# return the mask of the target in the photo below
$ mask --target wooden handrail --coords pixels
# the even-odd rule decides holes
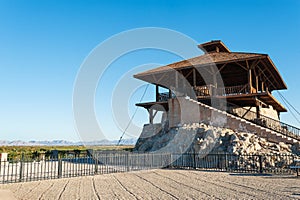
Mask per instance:
[[[227,110],[226,112],[237,116],[241,118],[245,119],[254,123],[272,130],[283,134],[287,136],[291,137],[295,139],[299,139],[300,137],[300,129],[296,127],[285,123],[275,119],[268,117],[269,116],[260,115],[260,119],[254,119],[256,118],[250,119],[248,119],[243,116],[238,115],[237,113],[231,112]],[[255,115],[256,117],[256,112],[240,107],[239,108],[245,109],[245,112],[252,113],[254,117]],[[229,104],[234,105],[232,106],[237,106],[237,105],[227,102]]]
[[[225,87],[216,88],[214,85],[210,85],[198,86],[193,87],[194,90],[196,94],[196,96],[212,96],[213,94],[213,90],[215,90],[215,95],[219,96],[223,96],[241,94],[245,94],[249,93],[249,87],[246,83],[246,85],[241,85]]]

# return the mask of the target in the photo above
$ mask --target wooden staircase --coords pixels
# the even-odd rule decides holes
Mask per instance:
[[[205,104],[192,99],[187,99],[188,101],[193,103],[198,104],[201,109],[208,110],[214,115],[217,116],[221,116],[227,119],[227,123],[225,124],[226,128],[229,128],[233,130],[239,131],[243,131],[252,132],[259,136],[267,139],[268,141],[277,143],[282,142],[286,143],[287,144],[291,144],[300,143],[300,140],[288,136],[282,133],[277,132],[262,126],[254,123],[245,119],[231,114],[226,112],[207,105]]]

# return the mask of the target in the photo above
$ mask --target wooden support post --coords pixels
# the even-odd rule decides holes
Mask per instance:
[[[260,106],[258,104],[256,107],[256,118],[259,119],[260,117]]]
[[[240,117],[243,118],[244,118],[249,111],[251,111],[252,107],[252,106],[248,108],[250,109],[246,109],[248,110]]]
[[[256,76],[256,93],[258,93],[259,89],[259,85],[258,76]]]
[[[153,109],[151,108],[148,110],[149,114],[149,123],[152,124],[153,124]]]
[[[186,95],[187,97],[187,93],[186,84],[187,80],[184,78],[183,77],[182,83],[183,87],[182,85],[182,89],[185,97]]]
[[[160,101],[159,100],[159,87],[160,86],[156,85],[156,102]]]
[[[197,69],[193,68],[193,86],[196,87],[196,70]]]
[[[262,104],[262,103],[259,99],[258,100],[256,96],[255,98],[256,112],[256,118],[259,119],[260,117],[260,108]]]
[[[249,88],[249,92],[252,93],[252,78],[251,69],[249,69],[248,72],[248,80]]]
[[[265,91],[264,86],[264,82],[262,80],[261,87],[261,91],[264,92]]]
[[[178,73],[180,72],[176,71],[175,72],[175,83],[176,91],[178,91]]]
[[[212,73],[213,85],[212,92],[212,96],[216,96],[217,94],[216,95],[217,87],[217,81],[216,74],[217,72],[213,69],[215,68],[211,67],[211,73],[212,71],[211,75]]]
[[[158,109],[157,111],[156,109],[153,115],[153,120],[158,112]]]

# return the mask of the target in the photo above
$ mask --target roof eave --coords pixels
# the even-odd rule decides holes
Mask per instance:
[[[281,82],[282,82],[283,86],[282,88],[277,88],[280,89],[287,89],[287,86],[279,72],[277,68],[270,57],[268,56],[270,55],[266,55],[266,58],[268,61],[270,63],[277,73],[279,77]]]

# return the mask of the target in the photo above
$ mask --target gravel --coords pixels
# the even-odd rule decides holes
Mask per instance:
[[[5,196],[5,199],[54,199],[114,199],[300,199],[300,178],[293,176],[282,176],[276,175],[262,176],[250,174],[235,174],[231,173],[193,170],[151,170],[147,171],[139,171],[124,173],[119,173],[82,177],[40,181],[0,185],[0,199]]]

